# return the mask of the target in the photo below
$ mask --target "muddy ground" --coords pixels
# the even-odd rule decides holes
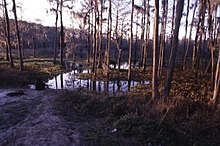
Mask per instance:
[[[54,110],[53,104],[57,97],[58,98],[62,91],[56,90],[49,90],[39,91],[27,89],[23,90],[13,89],[0,89],[0,145],[6,145],[10,146],[21,145],[30,146],[39,145],[41,146],[46,145],[50,146],[61,145],[70,146],[81,145],[79,141],[79,133],[76,125],[75,127],[73,122],[70,127],[61,116],[58,116]],[[9,93],[16,92],[15,91],[20,93],[24,92],[24,95],[15,95]]]

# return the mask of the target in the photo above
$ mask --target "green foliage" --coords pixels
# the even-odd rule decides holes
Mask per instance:
[[[105,115],[108,111],[106,111],[110,108],[109,107],[110,104],[104,101],[102,101],[98,99],[91,99],[93,100],[89,100],[82,104],[80,110],[83,113],[89,115],[98,116],[96,117],[101,117]]]
[[[114,122],[114,126],[120,130],[124,136],[132,136],[143,137],[147,136],[147,132],[151,131],[155,128],[155,124],[149,120],[146,119],[146,118],[139,116],[135,114],[127,114],[121,117],[121,118]]]

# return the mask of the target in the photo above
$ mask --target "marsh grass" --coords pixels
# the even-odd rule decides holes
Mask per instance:
[[[19,71],[19,65],[17,60],[15,60],[15,67],[13,68],[3,62],[1,62],[0,69],[0,77],[1,83],[0,81],[0,86],[11,86],[16,87],[27,86],[28,84],[32,84],[36,82],[37,79],[48,80],[48,78],[52,77],[59,74],[67,71],[67,70],[59,65],[54,65],[50,59],[46,58],[39,58],[35,59],[30,59],[24,60],[24,66],[25,70],[23,72]]]

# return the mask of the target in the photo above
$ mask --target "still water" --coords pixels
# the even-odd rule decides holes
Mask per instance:
[[[117,80],[119,81],[97,81],[90,79],[80,79],[76,74],[80,72],[83,73],[89,73],[90,70],[80,70],[82,71],[76,70],[75,72],[73,71],[56,76],[52,79],[50,80],[46,83],[50,89],[65,89],[72,90],[82,88],[91,91],[101,92],[106,93],[110,95],[113,95],[117,93],[121,92],[121,93],[129,91],[131,87],[136,86],[138,83],[143,84],[149,84],[149,82],[147,81],[131,81],[130,83],[127,81]]]

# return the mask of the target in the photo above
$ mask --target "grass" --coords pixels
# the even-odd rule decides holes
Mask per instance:
[[[0,81],[0,86],[9,86],[7,87],[14,86],[12,87],[26,86],[29,84],[34,84],[38,78],[46,81],[49,78],[53,76],[67,71],[67,70],[59,65],[54,65],[50,59],[46,58],[38,58],[36,59],[28,59],[24,60],[24,68],[25,68],[23,72],[19,71],[19,67],[17,61],[15,61],[15,67],[13,68],[3,62],[0,63],[0,77],[1,83]]]
[[[88,145],[146,145],[151,142],[154,145],[182,146],[189,145],[202,146],[211,145],[218,146],[220,142],[220,127],[219,123],[220,119],[220,108],[214,111],[209,107],[209,101],[213,94],[207,86],[210,82],[210,78],[208,74],[203,73],[199,75],[199,79],[195,78],[191,70],[183,71],[176,69],[174,73],[170,98],[151,101],[151,85],[145,85],[139,84],[131,89],[127,94],[109,97],[107,95],[92,93],[83,90],[73,91],[68,91],[56,100],[56,113],[62,116],[70,123],[80,123],[81,128],[80,132],[82,135],[82,141]],[[51,61],[42,59],[35,60],[26,60],[24,64],[26,71],[22,72],[18,71],[18,65],[13,69],[6,65],[0,65],[0,85],[20,85],[32,82],[38,78],[46,79],[56,74],[67,70],[58,65],[53,65]],[[119,72],[116,70],[110,70],[110,78],[105,78],[102,73],[103,71],[99,70],[95,80],[126,80],[127,71],[123,70]],[[138,69],[132,69],[132,80],[149,80],[151,76],[150,66],[144,73]],[[159,90],[162,95],[163,88],[165,76],[162,76],[159,85]],[[80,78],[93,78],[92,74],[80,74]],[[116,127],[117,132],[110,132]]]
[[[131,89],[131,92],[121,95],[110,97],[100,94],[94,94],[83,91],[78,93],[72,92],[62,96],[62,101],[57,102],[63,110],[60,114],[67,118],[68,116],[75,112],[83,118],[82,118],[81,122],[90,122],[92,123],[87,123],[88,129],[84,131],[85,137],[89,137],[86,141],[95,145],[98,139],[104,140],[107,139],[112,139],[113,145],[133,144],[134,145],[146,145],[150,143],[154,145],[183,146],[187,145],[204,146],[211,145],[218,146],[219,144],[220,126],[218,121],[220,121],[220,108],[214,111],[209,105],[209,101],[212,96],[212,93],[207,86],[209,82],[209,78],[208,74],[200,74],[198,82],[196,82],[192,72],[188,71],[188,74],[178,69],[174,72],[172,88],[170,98],[155,100],[151,100],[151,85],[145,85],[139,84]],[[103,129],[108,129],[109,127],[118,129],[116,133],[110,135]],[[138,73],[135,77],[140,78],[142,77],[146,79],[151,75]],[[164,76],[162,76],[160,83],[160,93],[163,93]],[[99,121],[100,125],[105,125],[104,127],[95,125],[92,121]],[[102,74],[98,74],[98,79],[101,78]],[[65,115],[66,111],[69,111],[69,115]],[[92,76],[87,74],[88,78]],[[69,121],[75,120],[70,118]],[[116,74],[114,78],[118,78]],[[92,132],[88,130],[92,128]],[[114,70],[110,72],[113,74]],[[73,112],[70,110],[75,109]]]

